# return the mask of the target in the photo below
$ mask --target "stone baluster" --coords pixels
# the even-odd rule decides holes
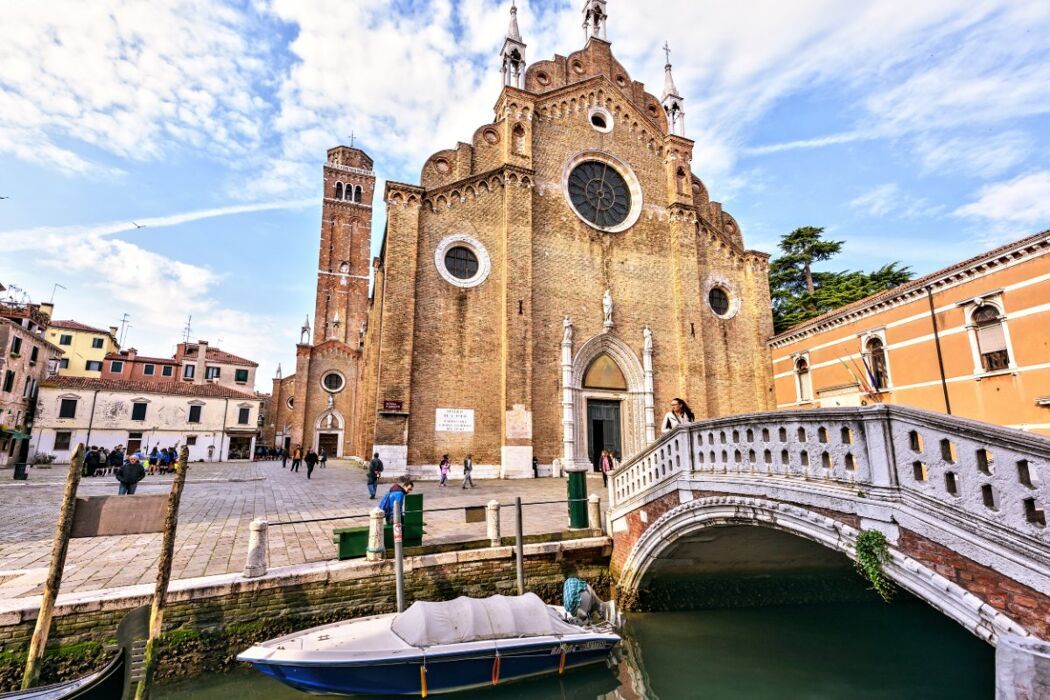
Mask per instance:
[[[374,508],[369,515],[369,531],[366,555],[367,561],[379,561],[383,560],[385,553],[384,533],[385,527],[385,512],[379,508]]]
[[[486,525],[487,535],[493,548],[501,546],[500,524],[500,506],[497,500],[490,500],[486,507]]]

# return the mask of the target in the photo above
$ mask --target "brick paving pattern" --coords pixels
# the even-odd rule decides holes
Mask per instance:
[[[390,478],[381,485],[376,501],[369,501],[363,468],[331,460],[327,469],[315,469],[312,480],[307,480],[305,470],[295,475],[274,462],[235,464],[192,464],[181,505],[173,574],[175,579],[239,572],[245,565],[250,521],[259,516],[271,522],[339,516],[345,514],[365,514],[388,489]],[[33,469],[28,481],[0,480],[0,513],[4,514],[0,534],[0,599],[39,595],[43,589],[66,471],[63,466],[48,470]],[[161,534],[71,540],[61,592],[95,590],[154,582]],[[483,505],[493,498],[508,505],[519,495],[526,502],[566,499],[566,481],[546,478],[537,480],[479,481],[474,491],[463,491],[457,482],[440,489],[436,482],[417,482],[416,491],[425,494],[425,510],[460,505]],[[270,568],[335,559],[332,528],[367,525],[367,518],[269,528]],[[467,524],[462,510],[426,515],[425,544],[485,538],[485,523]],[[526,507],[524,520],[526,535],[557,531],[567,528],[567,509],[565,503]],[[82,479],[78,496],[116,495],[118,483],[112,476]],[[168,493],[172,477],[148,476],[139,486],[138,494]],[[513,534],[513,510],[505,509],[502,516],[503,535]],[[599,477],[588,479],[589,491],[605,496]]]

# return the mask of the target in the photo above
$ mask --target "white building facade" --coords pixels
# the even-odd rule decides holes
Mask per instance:
[[[138,451],[145,455],[157,448],[188,446],[190,462],[248,461],[253,457],[258,427],[261,399],[254,395],[213,384],[195,385],[179,382],[163,383],[97,379],[61,376],[50,379],[40,387],[32,448],[35,452],[54,455],[57,462],[67,462],[79,443],[111,449],[122,445],[130,452]]]

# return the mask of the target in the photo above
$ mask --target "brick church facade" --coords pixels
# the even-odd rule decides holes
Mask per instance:
[[[672,397],[685,398],[698,418],[769,409],[773,404],[766,340],[772,333],[766,254],[745,249],[739,226],[691,171],[693,142],[685,137],[685,102],[675,86],[668,60],[662,99],[647,92],[614,57],[605,36],[606,2],[588,0],[584,10],[586,45],[578,52],[527,65],[514,10],[502,52],[504,84],[495,106],[495,120],[478,128],[470,141],[429,156],[417,184],[388,182],[382,198],[387,214],[379,257],[369,260],[375,177],[371,159],[360,149],[342,146],[330,150],[324,169],[324,196],[316,303],[312,331],[305,325],[294,376],[275,379],[272,416],[278,444],[323,446],[333,455],[367,457],[379,451],[390,473],[432,474],[443,453],[457,463],[471,452],[482,476],[531,477],[534,457],[542,470],[587,468],[603,447],[628,457],[656,438]]]

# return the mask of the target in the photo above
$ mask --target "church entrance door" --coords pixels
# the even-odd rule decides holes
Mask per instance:
[[[329,457],[335,457],[339,455],[338,449],[339,445],[339,433],[327,433],[321,432],[318,438],[318,451],[324,449]]]
[[[587,403],[587,416],[589,457],[595,471],[600,471],[600,457],[603,450],[611,450],[617,459],[622,458],[621,429],[621,401],[614,401],[589,399]]]

